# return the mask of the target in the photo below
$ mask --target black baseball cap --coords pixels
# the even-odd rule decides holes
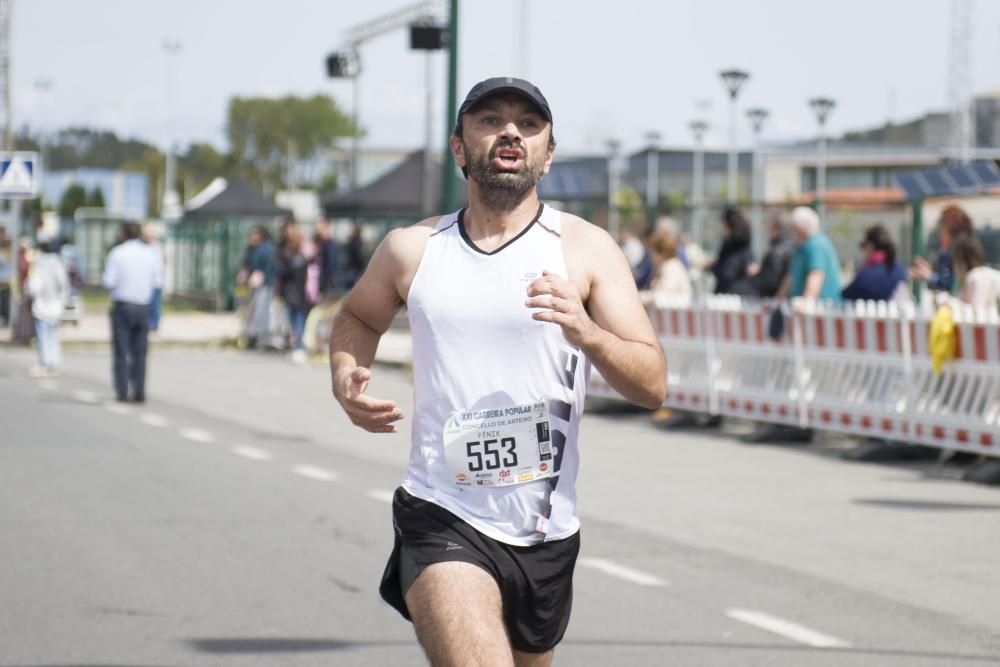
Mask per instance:
[[[493,77],[480,82],[473,86],[458,111],[458,118],[467,113],[476,105],[483,100],[491,96],[504,93],[511,93],[519,95],[531,101],[546,120],[552,123],[552,114],[547,100],[538,88],[526,80],[513,77]]]

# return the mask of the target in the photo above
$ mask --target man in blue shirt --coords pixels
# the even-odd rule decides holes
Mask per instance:
[[[114,359],[113,366],[114,385],[117,401],[129,400],[129,386],[131,385],[131,399],[139,403],[145,402],[145,370],[148,342],[150,304],[155,289],[163,286],[163,264],[157,253],[148,245],[140,240],[140,226],[135,223],[125,223],[122,227],[121,237],[123,242],[112,249],[107,258],[102,281],[105,287],[109,289],[112,303],[111,318]]]
[[[799,207],[793,210],[791,217],[794,233],[800,244],[793,257],[790,270],[779,296],[812,300],[828,300],[841,302],[841,287],[840,267],[836,252],[829,238],[820,231],[820,220],[815,211],[807,207]]]

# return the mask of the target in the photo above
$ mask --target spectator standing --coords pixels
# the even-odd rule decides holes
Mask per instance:
[[[14,263],[13,248],[5,227],[0,224],[0,328],[7,326],[11,319],[10,312],[11,282],[13,278]]]
[[[977,308],[988,309],[995,313],[1000,309],[1000,271],[986,265],[984,253],[981,243],[972,235],[962,235],[952,241],[950,254],[955,276],[960,286],[959,297],[961,301]]]
[[[249,238],[249,245],[245,261],[243,275],[250,293],[245,331],[249,345],[258,349],[263,349],[270,337],[271,326],[270,313],[277,267],[276,251],[267,229],[262,226],[252,229]]]
[[[751,279],[753,289],[757,296],[763,299],[774,298],[778,293],[783,280],[788,273],[792,257],[796,248],[795,239],[789,231],[783,214],[779,212],[769,217],[767,227],[770,241],[768,248],[757,272]]]
[[[334,240],[331,226],[327,220],[320,218],[315,225],[314,239],[316,247],[316,261],[319,267],[319,292],[322,299],[334,297],[338,288],[340,264],[339,258],[340,248],[338,243]]]
[[[729,206],[721,217],[723,242],[718,255],[710,269],[716,279],[714,294],[732,294],[744,296],[755,296],[750,279],[750,271],[753,264],[753,255],[751,247],[751,236],[749,223],[738,209]]]
[[[39,246],[40,253],[33,263],[26,287],[26,292],[31,298],[31,309],[35,327],[39,364],[29,372],[32,377],[53,377],[57,375],[61,360],[61,349],[58,334],[58,328],[69,294],[69,278],[54,241],[44,241]]]
[[[792,228],[799,245],[792,259],[789,273],[778,296],[816,300],[841,301],[841,290],[840,267],[835,249],[829,239],[820,229],[820,219],[814,210],[808,207],[796,207],[792,213]]]
[[[152,248],[140,239],[140,226],[135,223],[125,223],[122,227],[121,236],[122,242],[111,250],[106,261],[102,282],[110,292],[111,304],[112,343],[114,355],[113,368],[114,387],[117,401],[131,400],[140,403],[145,401],[145,383],[150,311],[150,304],[155,289],[163,284],[163,267],[161,259]]]
[[[148,223],[143,226],[142,232],[144,241],[150,248],[156,256],[160,266],[161,274],[165,272],[166,264],[165,256],[162,245],[158,238],[158,234],[156,226],[152,223]],[[154,288],[153,294],[149,306],[149,330],[153,332],[158,330],[162,309],[162,285]]]
[[[640,293],[644,304],[656,303],[658,298],[676,307],[686,307],[690,305],[692,297],[692,287],[686,268],[677,256],[678,241],[676,237],[664,232],[654,232],[649,238],[647,242],[653,267],[653,276],[648,289]]]
[[[352,228],[351,233],[346,245],[346,249],[345,284],[345,288],[352,288],[366,268],[367,262],[364,251],[363,244],[361,237],[361,228],[356,223]]]
[[[299,226],[293,225],[288,228],[283,251],[279,259],[279,269],[280,293],[286,307],[291,333],[292,360],[296,363],[305,363],[306,354],[303,342],[305,323],[309,305],[306,290],[308,275],[309,260],[305,253],[304,234]]]
[[[35,334],[31,306],[31,298],[26,289],[35,253],[28,237],[21,237],[18,242],[17,257],[17,264],[19,293],[17,297],[15,323],[13,338],[15,343],[28,346]]]
[[[915,258],[911,267],[911,275],[915,280],[925,281],[929,289],[955,294],[958,288],[958,284],[955,279],[950,250],[952,243],[959,237],[973,235],[972,220],[964,210],[957,206],[953,205],[945,208],[942,212],[938,222],[938,242],[939,250],[932,263],[921,257]]]
[[[905,284],[907,280],[906,269],[896,260],[896,246],[887,230],[881,225],[874,225],[867,230],[860,243],[860,247],[865,254],[864,263],[852,281],[841,293],[844,300],[891,300],[900,286]]]
[[[626,229],[622,233],[622,241],[620,246],[629,264],[637,288],[641,290],[648,288],[648,284],[652,277],[653,269],[647,246],[630,230]]]

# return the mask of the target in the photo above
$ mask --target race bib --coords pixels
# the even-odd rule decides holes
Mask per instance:
[[[549,427],[549,412],[545,402],[535,402],[530,404],[455,413],[447,420],[443,432],[443,439],[446,461],[456,484],[460,486],[479,486],[494,487],[515,485],[553,476],[553,455]]]

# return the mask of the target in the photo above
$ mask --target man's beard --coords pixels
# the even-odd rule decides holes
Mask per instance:
[[[499,212],[510,211],[517,207],[540,180],[544,172],[544,159],[533,163],[527,148],[523,143],[518,144],[508,141],[495,143],[487,155],[473,153],[466,144],[465,149],[466,155],[470,156],[467,166],[469,179],[477,182],[482,203],[488,209]],[[502,148],[513,148],[516,146],[522,153],[522,167],[518,172],[496,170],[493,162],[496,152]]]

